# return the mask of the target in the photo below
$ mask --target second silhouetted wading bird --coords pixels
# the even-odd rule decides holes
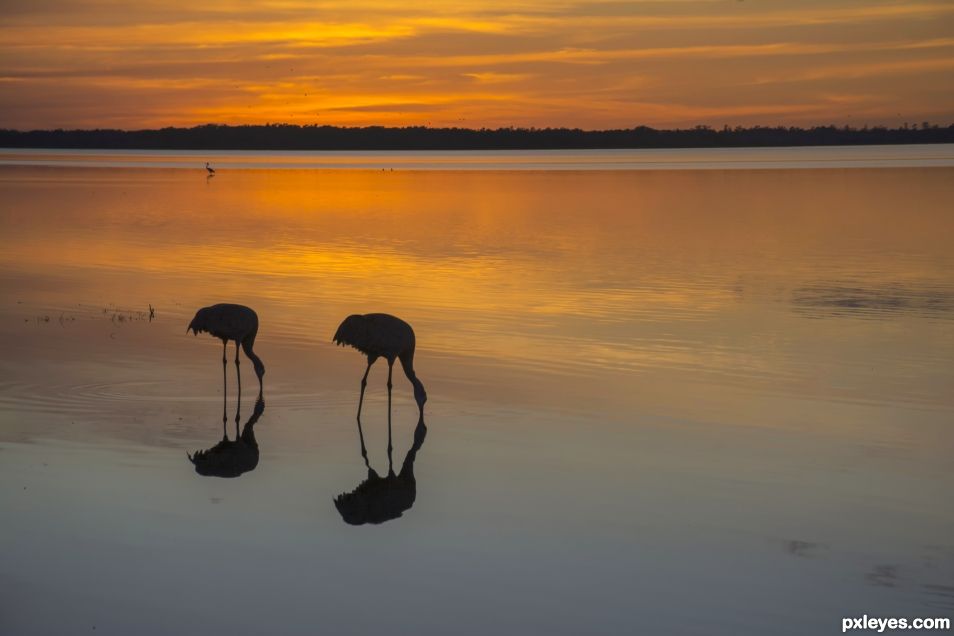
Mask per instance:
[[[209,162],[206,162],[205,167],[209,176],[214,176],[215,174],[215,170],[211,167],[210,166]]]
[[[365,354],[368,360],[367,368],[361,382],[361,389],[357,416],[359,420],[369,371],[374,362],[381,356],[388,361],[388,414],[390,423],[390,415],[393,365],[395,358],[399,358],[403,369],[413,386],[415,398],[422,418],[427,395],[423,385],[416,375],[413,368],[413,360],[415,348],[415,335],[410,325],[399,318],[386,314],[377,313],[371,314],[348,316],[339,326],[332,340],[339,345],[348,345]]]
[[[223,341],[223,374],[226,366],[226,349],[229,339],[236,343],[235,363],[238,374],[239,364],[239,345],[252,363],[260,384],[260,394],[263,386],[262,380],[265,370],[264,365],[259,357],[252,351],[258,328],[258,316],[251,308],[236,304],[217,304],[199,309],[187,328],[187,332],[191,330],[196,335],[200,332],[206,332]]]

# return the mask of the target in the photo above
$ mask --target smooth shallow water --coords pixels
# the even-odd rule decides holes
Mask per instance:
[[[533,633],[794,634],[835,632],[843,616],[951,616],[954,612],[954,429],[954,217],[952,168],[769,170],[343,170],[223,169],[210,181],[197,169],[15,165],[0,168],[0,291],[0,504],[5,510],[0,557],[0,632],[21,634],[95,633]],[[373,311],[394,312],[414,325],[419,340],[415,366],[427,387],[426,436],[421,437],[409,383],[395,369],[393,467],[399,473],[416,438],[414,505],[380,525],[346,525],[332,501],[367,478],[354,418],[363,359],[329,341],[344,315]],[[196,308],[222,300],[252,305],[262,321],[255,347],[266,363],[265,408],[251,427],[257,446],[233,444],[231,479],[199,475],[186,455],[222,440],[222,353],[213,338],[183,333]],[[372,369],[363,420],[371,467],[387,475],[386,365]],[[257,383],[245,358],[239,430],[252,417]],[[228,363],[228,438],[235,440],[236,380]]]

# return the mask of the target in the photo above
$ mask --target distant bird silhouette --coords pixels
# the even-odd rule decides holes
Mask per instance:
[[[389,368],[388,373],[388,414],[390,419],[393,363],[396,358],[400,359],[403,370],[414,387],[414,395],[422,417],[427,395],[423,385],[416,375],[413,368],[413,359],[415,348],[415,335],[410,325],[399,318],[387,314],[376,313],[370,314],[348,316],[339,326],[332,340],[339,345],[348,345],[365,354],[368,360],[367,368],[361,382],[361,391],[357,416],[359,420],[369,371],[374,362],[380,357],[387,359]]]
[[[235,341],[236,345],[235,362],[237,373],[239,373],[239,344],[252,363],[260,384],[260,395],[262,391],[265,368],[261,360],[253,351],[253,347],[258,328],[258,316],[251,308],[236,304],[217,304],[199,309],[185,331],[191,331],[196,335],[200,332],[206,332],[223,341],[223,376],[225,372],[227,344],[229,340]],[[239,374],[239,388],[241,386]]]
[[[214,176],[215,174],[215,170],[211,167],[210,166],[209,162],[206,162],[205,167],[206,171],[207,169],[208,176]]]

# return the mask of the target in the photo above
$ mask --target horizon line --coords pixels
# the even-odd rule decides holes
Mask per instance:
[[[598,133],[632,131],[677,132],[708,131],[723,132],[766,130],[807,131],[827,129],[859,131],[870,130],[903,131],[926,130],[940,130],[954,128],[954,123],[939,124],[926,120],[919,122],[907,122],[893,127],[888,125],[875,123],[851,124],[822,123],[809,125],[796,125],[780,123],[771,125],[759,124],[749,126],[724,124],[720,126],[708,124],[696,124],[688,127],[658,128],[643,124],[626,127],[590,128],[559,126],[531,126],[465,127],[461,126],[393,125],[370,124],[361,126],[312,123],[304,124],[285,122],[246,123],[236,124],[210,122],[191,125],[172,125],[136,128],[100,127],[71,128],[61,127],[20,129],[0,126],[0,132],[10,133],[95,132],[120,132],[124,133],[155,132],[167,130],[194,130],[206,128],[308,128],[364,131],[369,130],[399,131],[406,130],[486,132],[518,131],[527,132],[563,131],[589,133]]]

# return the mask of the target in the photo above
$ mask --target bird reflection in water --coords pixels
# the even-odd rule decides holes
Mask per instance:
[[[235,440],[229,440],[227,432],[227,420],[224,403],[223,407],[223,439],[208,450],[198,450],[193,455],[186,454],[199,475],[227,478],[237,477],[256,468],[259,460],[259,449],[253,428],[265,410],[264,399],[259,395],[252,414],[239,433],[241,394],[240,392],[235,418]]]
[[[403,512],[411,508],[416,498],[416,483],[413,467],[417,452],[422,445],[427,431],[424,421],[424,405],[427,399],[427,394],[413,367],[416,339],[412,327],[403,320],[389,314],[374,313],[362,315],[349,315],[339,326],[333,338],[336,344],[355,348],[367,357],[367,367],[361,381],[357,420],[362,455],[367,469],[367,478],[350,493],[342,493],[333,502],[345,522],[352,525],[377,524],[402,516]],[[361,412],[370,368],[378,358],[383,358],[388,362],[388,446],[388,475],[383,478],[370,466],[361,423]],[[392,376],[394,360],[399,360],[406,376],[413,386],[415,400],[419,409],[419,420],[414,432],[414,439],[398,474],[393,471],[391,418]]]
[[[370,465],[364,440],[360,417],[357,421],[362,454],[367,470],[367,478],[349,493],[343,493],[334,499],[335,506],[345,522],[351,525],[378,524],[400,517],[413,506],[416,498],[416,481],[413,469],[417,453],[422,446],[428,431],[421,416],[414,431],[412,445],[405,457],[399,473],[395,474],[393,467],[392,453],[389,442],[388,455],[388,475],[382,478]],[[389,429],[389,441],[391,437]]]

